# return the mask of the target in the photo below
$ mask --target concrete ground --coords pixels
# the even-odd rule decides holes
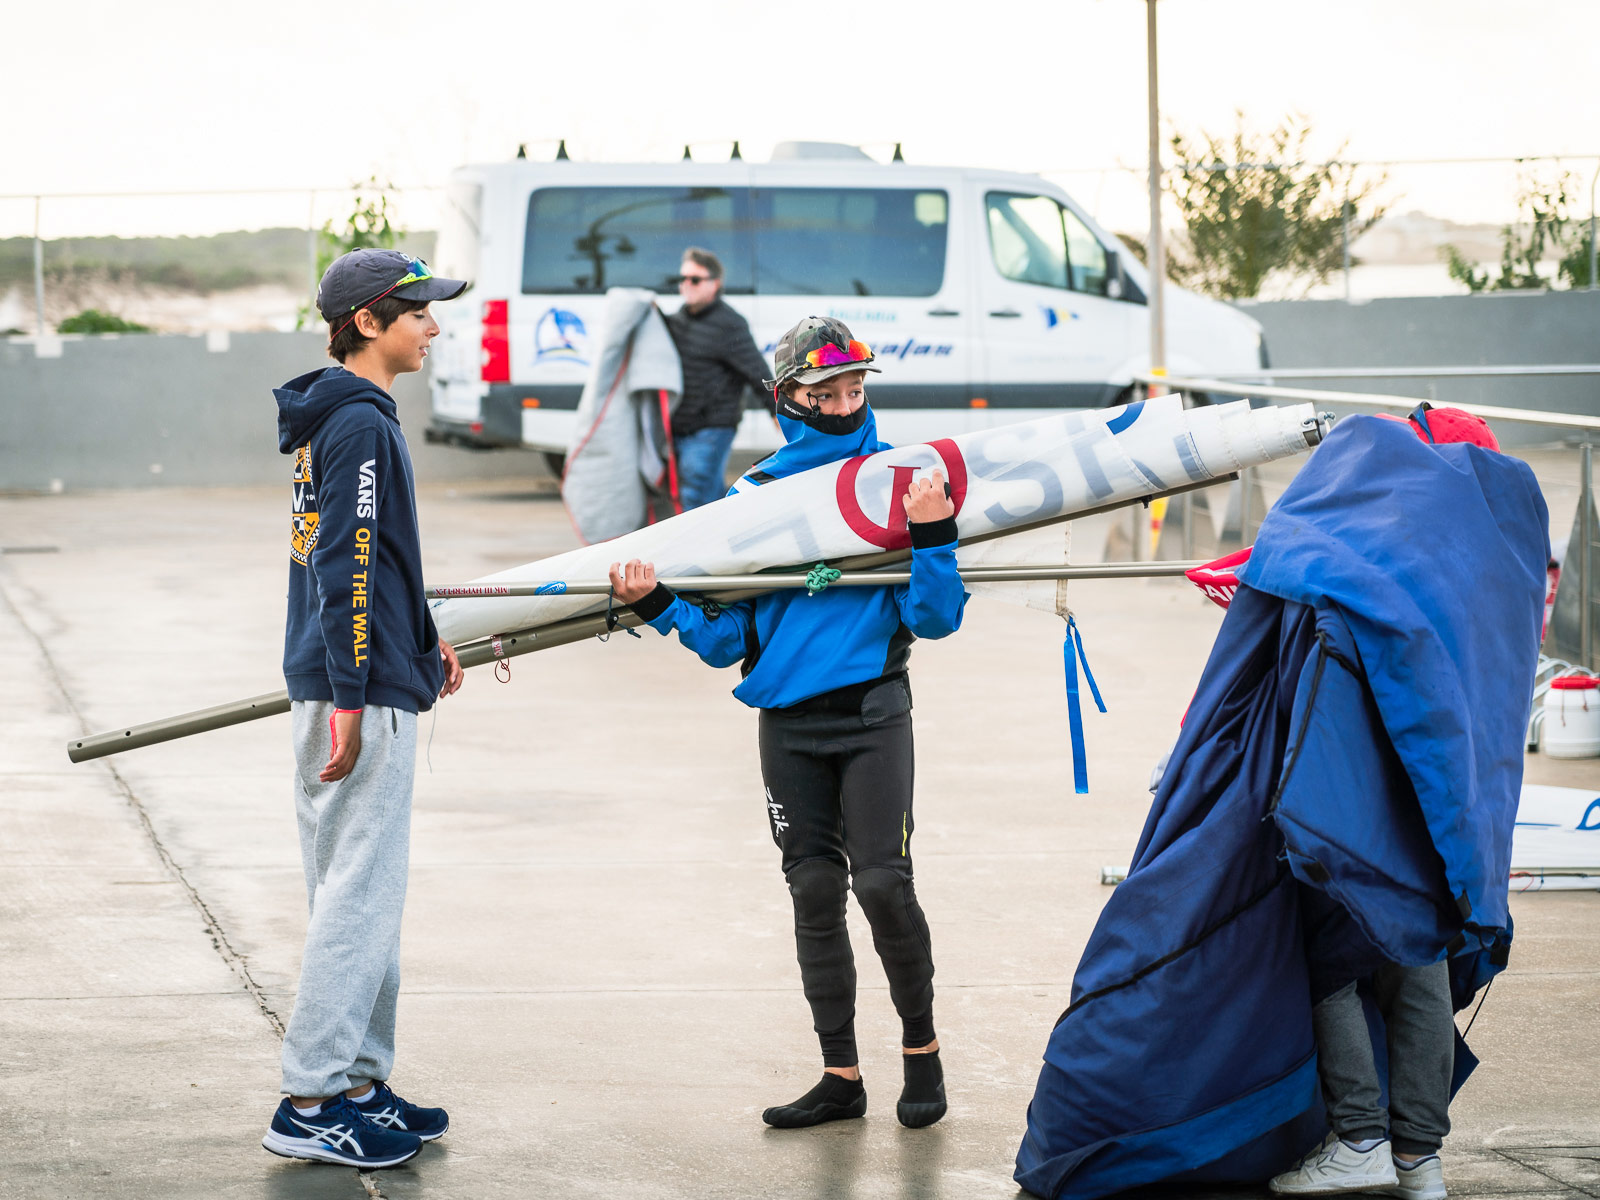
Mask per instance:
[[[1221,616],[1184,583],[1098,582],[1073,585],[1086,646],[1111,712],[1087,715],[1091,795],[1073,795],[1057,619],[978,598],[959,637],[917,647],[918,885],[938,944],[938,1024],[949,1076],[950,1116],[927,1131],[897,1125],[897,1026],[866,931],[851,914],[861,968],[860,1031],[871,1110],[866,1120],[789,1133],[766,1130],[758,1112],[807,1089],[819,1069],[793,956],[788,905],[761,804],[753,715],[727,696],[737,673],[712,671],[656,634],[567,647],[516,660],[508,686],[481,669],[422,726],[404,962],[398,1090],[452,1111],[451,1134],[404,1168],[375,1175],[272,1158],[258,1146],[278,1093],[278,1034],[293,1005],[306,908],[291,805],[288,721],[281,717],[77,766],[65,758],[66,739],[279,688],[287,497],[276,490],[104,492],[0,501],[0,660],[7,664],[0,719],[0,1197],[849,1197],[1016,1197],[1011,1168],[1046,1036],[1067,1000],[1074,966],[1106,895],[1098,868],[1128,861],[1148,804],[1146,775],[1172,738]],[[1600,1195],[1600,893],[1513,896],[1517,940],[1510,969],[1492,988],[1470,1037],[1484,1064],[1456,1102],[1446,1170],[1455,1195],[1557,1198]],[[547,483],[424,489],[420,504],[429,580],[454,582],[568,548],[573,535]],[[1557,763],[1530,755],[1529,781],[1600,787],[1600,760]],[[1548,466],[1553,507],[1571,479],[1569,455]],[[1105,539],[1104,523],[1078,532],[1087,559]]]

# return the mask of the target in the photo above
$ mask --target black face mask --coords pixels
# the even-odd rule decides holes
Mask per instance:
[[[866,420],[868,405],[866,399],[853,413],[832,415],[822,413],[817,404],[802,405],[793,397],[781,397],[778,407],[780,414],[803,423],[818,433],[831,436],[842,436],[852,434],[860,430]]]

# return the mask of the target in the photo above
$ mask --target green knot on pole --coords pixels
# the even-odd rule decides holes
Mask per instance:
[[[816,595],[825,589],[841,577],[842,572],[823,563],[819,563],[808,572],[805,582],[808,595]]]

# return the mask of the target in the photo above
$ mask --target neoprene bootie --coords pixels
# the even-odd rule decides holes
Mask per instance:
[[[863,1117],[867,1103],[862,1080],[850,1080],[830,1072],[825,1072],[819,1083],[803,1096],[789,1104],[766,1109],[761,1116],[764,1122],[777,1128],[802,1128],[834,1120]]]
[[[910,1128],[926,1127],[940,1120],[948,1111],[939,1052],[935,1052],[903,1055],[905,1085],[897,1105],[897,1117],[902,1124]]]

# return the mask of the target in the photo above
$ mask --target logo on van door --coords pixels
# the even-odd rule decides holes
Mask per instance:
[[[1059,309],[1050,306],[1040,305],[1041,310],[1044,320],[1046,329],[1054,328],[1068,321],[1075,321],[1080,319],[1078,314],[1069,310]]]
[[[586,354],[587,331],[581,316],[569,310],[551,307],[539,319],[535,328],[535,364],[549,360],[566,360],[580,366],[589,366]]]

